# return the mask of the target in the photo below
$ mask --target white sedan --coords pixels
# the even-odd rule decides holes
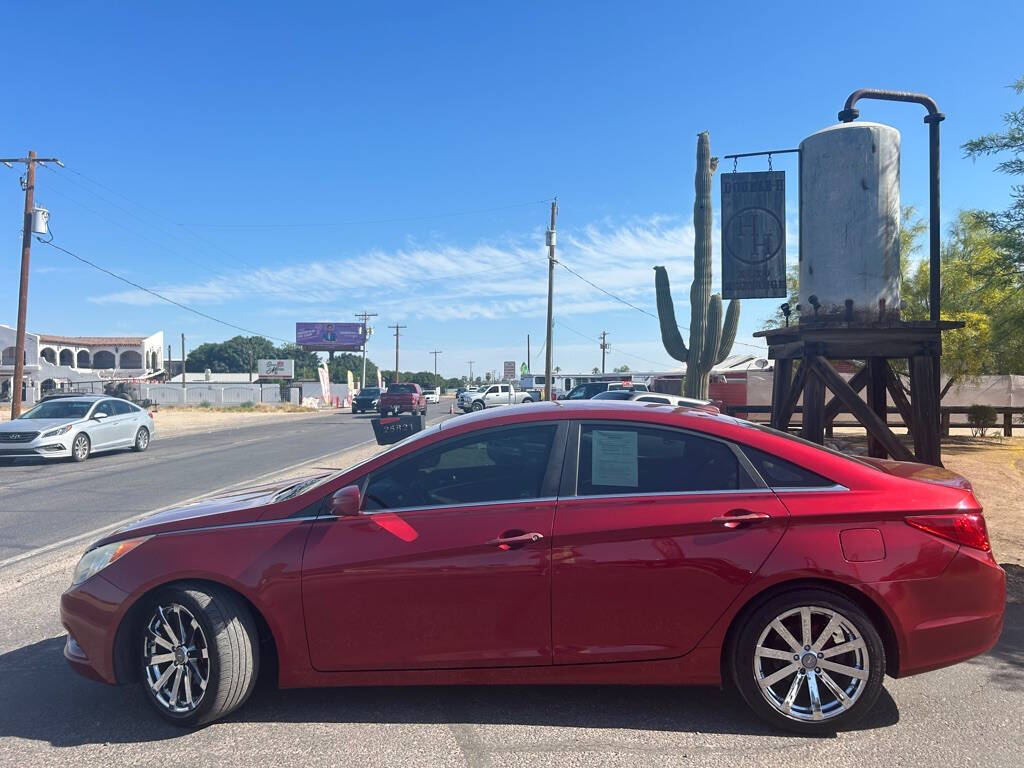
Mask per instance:
[[[95,395],[52,396],[45,399],[16,419],[0,423],[0,463],[8,463],[19,457],[69,458],[82,462],[93,453],[122,449],[132,449],[139,452],[146,450],[155,433],[155,425],[151,414],[124,399]]]

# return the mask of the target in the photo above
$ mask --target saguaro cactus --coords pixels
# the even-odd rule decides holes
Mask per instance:
[[[721,294],[711,294],[712,270],[712,211],[711,198],[712,176],[717,166],[717,158],[710,157],[710,144],[708,132],[698,134],[695,182],[694,225],[695,229],[694,262],[694,277],[690,292],[691,315],[689,348],[684,342],[676,321],[667,270],[662,266],[655,266],[655,281],[658,312],[663,343],[670,356],[687,364],[684,393],[688,397],[707,399],[710,373],[714,365],[722,361],[729,355],[736,335],[741,304],[736,300],[730,300],[723,326]]]

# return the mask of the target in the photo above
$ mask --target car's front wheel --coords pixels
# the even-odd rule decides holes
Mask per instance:
[[[174,724],[187,727],[205,724],[228,714],[243,704],[252,692],[258,674],[259,658],[258,634],[252,616],[246,605],[234,594],[210,585],[182,585],[163,588],[156,593],[144,613],[138,640],[141,651],[142,684],[149,700],[163,717]]]
[[[143,452],[147,449],[150,442],[150,432],[144,427],[140,427],[136,435],[133,450],[137,452]]]
[[[85,461],[89,457],[91,450],[91,444],[88,436],[84,433],[79,433],[73,440],[71,451],[72,459],[77,462]]]
[[[759,716],[778,727],[807,735],[826,735],[851,725],[870,710],[880,694],[886,664],[884,647],[876,629],[866,614],[851,600],[831,591],[809,589],[784,593],[760,606],[747,617],[732,645],[729,661],[733,682],[747,703]]]
[[[476,411],[480,411],[484,409],[484,403],[477,401],[472,404],[471,410]]]

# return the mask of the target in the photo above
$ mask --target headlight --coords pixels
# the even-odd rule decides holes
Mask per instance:
[[[104,568],[146,541],[151,537],[140,537],[142,538],[124,540],[97,547],[85,553],[76,567],[72,581],[72,587],[79,585]]]
[[[71,430],[73,425],[66,425],[61,427],[50,430],[43,434],[41,437],[46,438],[53,437],[64,434]]]

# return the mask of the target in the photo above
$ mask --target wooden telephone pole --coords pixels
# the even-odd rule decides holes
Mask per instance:
[[[365,388],[366,366],[366,347],[369,336],[369,331],[368,320],[372,317],[377,317],[377,313],[372,313],[364,311],[355,315],[358,319],[361,319],[364,327],[364,335],[362,353],[362,373],[360,381],[360,389]]]
[[[443,353],[443,351],[435,350],[430,352],[434,357],[434,380],[435,388],[439,388],[438,378],[437,371],[437,356]]]
[[[400,380],[399,367],[399,344],[400,330],[406,328],[406,326],[396,324],[392,326],[388,326],[388,328],[394,329],[395,343],[395,377],[393,383],[398,383]]]
[[[602,355],[601,372],[603,374],[605,373],[606,361],[606,353],[610,346],[607,342],[607,332],[602,330],[601,337],[601,344],[600,346]]]
[[[24,163],[27,169],[24,184],[25,195],[21,263],[14,369],[11,392],[12,397],[11,410],[11,419],[19,418],[21,412],[25,357],[25,343],[28,289],[34,203],[35,172],[37,163],[53,162],[64,167],[58,158],[37,158],[35,151],[29,151],[28,156],[23,158],[0,158],[0,162],[10,168],[15,163]]]
[[[553,318],[553,281],[555,260],[557,201],[557,197],[551,202],[550,226],[546,234],[546,243],[549,250],[548,273],[547,316],[545,363],[545,377],[544,400],[551,401],[551,395]]]

